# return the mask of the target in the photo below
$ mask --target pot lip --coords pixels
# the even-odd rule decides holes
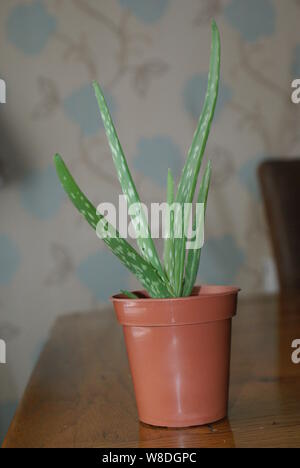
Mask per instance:
[[[236,294],[242,290],[238,286],[216,285],[212,285],[202,284],[193,288],[193,295],[185,297],[167,298],[153,298],[149,297],[133,299],[127,297],[121,293],[111,296],[110,299],[112,302],[121,303],[147,303],[147,304],[155,302],[156,303],[173,303],[187,301],[191,302],[196,301],[203,297],[221,297]],[[148,294],[145,290],[136,290],[131,292],[136,293]],[[204,289],[203,293],[200,289]]]

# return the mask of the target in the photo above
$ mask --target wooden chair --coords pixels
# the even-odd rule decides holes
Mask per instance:
[[[300,159],[293,159],[267,160],[259,166],[258,172],[267,219],[270,228],[270,232],[278,273],[281,291],[284,293],[288,292],[300,292]]]

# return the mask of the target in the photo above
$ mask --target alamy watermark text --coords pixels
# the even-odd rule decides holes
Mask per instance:
[[[299,104],[300,102],[300,79],[296,79],[292,81],[291,87],[295,90],[292,92],[291,99],[294,104]]]
[[[296,364],[300,364],[300,339],[295,339],[292,343],[291,347],[294,349],[295,349],[292,354],[291,358],[293,363]]]
[[[139,238],[149,238],[150,236],[154,239],[162,238],[166,239],[171,237],[177,239],[186,238],[186,248],[191,250],[203,248],[204,240],[204,214],[205,208],[204,203],[197,203],[193,205],[192,203],[174,203],[170,205],[167,203],[151,203],[150,211],[145,204],[139,202],[128,205],[125,195],[119,195],[118,220],[117,225],[117,211],[115,206],[111,203],[101,203],[97,208],[97,213],[104,217],[98,222],[96,231],[99,238],[109,237],[113,238],[117,237],[134,239]],[[128,218],[132,219],[128,225]]]
[[[0,79],[0,104],[5,104],[6,102],[6,84],[4,80],[2,79]]]
[[[4,340],[0,339],[0,364],[6,364],[6,344]]]

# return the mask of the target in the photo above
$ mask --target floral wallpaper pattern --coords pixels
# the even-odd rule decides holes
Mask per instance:
[[[110,295],[121,288],[136,288],[137,282],[111,255],[70,205],[57,181],[52,163],[53,153],[61,152],[75,176],[94,202],[109,201],[116,202],[120,190],[90,83],[97,78],[102,84],[135,179],[145,202],[164,200],[167,168],[171,167],[177,178],[180,174],[202,105],[206,86],[210,43],[209,20],[215,16],[222,34],[222,75],[217,113],[207,148],[207,155],[213,161],[213,176],[206,227],[205,241],[198,281],[216,283],[237,283],[248,296],[269,289],[271,284],[265,269],[272,262],[259,189],[256,179],[256,167],[266,157],[295,156],[300,154],[299,108],[290,102],[290,82],[300,75],[299,1],[259,0],[143,0],[2,0],[0,4],[1,76],[7,82],[7,103],[0,106],[0,166],[8,176],[1,187],[0,205],[2,221],[0,231],[0,337],[7,342],[8,364],[0,366],[0,441],[4,435],[37,357],[57,316],[74,311],[83,311],[104,305]]]
[[[65,195],[61,186],[57,179],[56,171],[52,163],[44,168],[40,169],[33,169],[29,172],[24,174],[23,180],[21,182],[19,188],[20,202],[24,209],[28,211],[33,216],[40,219],[52,218],[60,208]]]
[[[185,83],[183,93],[184,102],[184,106],[186,111],[191,117],[197,121],[201,112],[201,111],[205,96],[207,84],[207,73],[201,75],[197,74],[193,76]],[[215,119],[217,119],[220,113],[224,108],[227,102],[231,101],[232,95],[232,91],[228,85],[224,84],[221,79],[219,86],[219,92],[217,104],[215,112]]]
[[[18,48],[27,54],[37,54],[41,53],[53,33],[55,32],[57,23],[56,19],[54,15],[49,14],[44,4],[41,1],[37,0],[29,4],[23,4],[21,3],[13,9],[7,19],[7,39]]]
[[[276,13],[272,0],[252,0],[251,2],[248,0],[233,0],[224,8],[224,15],[233,28],[237,29],[245,40],[249,42],[255,42],[260,39],[274,34],[275,30]]]
[[[146,175],[154,184],[158,184],[162,189],[166,187],[166,183],[168,168],[170,168],[174,177],[178,177],[182,168],[182,162],[183,158],[180,147],[172,141],[172,139],[166,136],[158,135],[151,138],[140,138],[137,143],[137,151],[133,158],[133,167],[141,173]],[[159,172],[157,169],[159,166]]]

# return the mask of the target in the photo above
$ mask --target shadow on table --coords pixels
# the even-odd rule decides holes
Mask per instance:
[[[167,428],[150,426],[143,423],[139,423],[139,437],[140,447],[187,448],[209,448],[214,447],[235,448],[235,443],[229,420],[225,418],[225,420],[209,425],[185,428]]]

